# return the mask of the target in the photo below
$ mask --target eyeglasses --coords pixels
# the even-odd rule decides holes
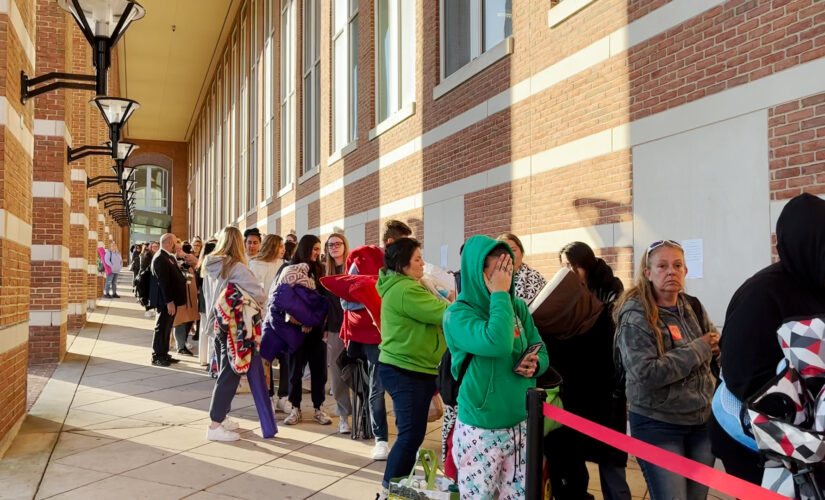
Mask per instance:
[[[658,240],[660,241],[653,242],[648,248],[646,252],[646,259],[649,259],[649,256],[652,251],[666,244],[678,247],[678,248],[682,248],[681,244],[676,241],[672,240]]]
[[[328,248],[338,248],[343,246],[344,245],[343,242],[339,242],[341,241],[337,242],[328,242],[327,245]]]

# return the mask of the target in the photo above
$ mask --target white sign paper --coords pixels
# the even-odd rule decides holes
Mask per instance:
[[[685,263],[688,269],[686,279],[699,279],[703,278],[703,239],[689,239],[682,241],[682,245],[685,255]]]
[[[442,245],[440,248],[440,258],[441,262],[440,264],[442,268],[447,269],[448,267],[448,245]]]

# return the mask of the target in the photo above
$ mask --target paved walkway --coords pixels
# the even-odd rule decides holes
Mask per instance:
[[[249,394],[236,396],[231,415],[241,423],[242,440],[234,443],[212,443],[205,440],[209,401],[214,381],[205,374],[196,359],[188,358],[168,369],[150,366],[153,319],[144,318],[142,310],[128,293],[118,300],[99,300],[97,309],[89,315],[87,326],[68,341],[69,348],[65,361],[59,365],[30,412],[19,435],[0,463],[0,498],[123,499],[141,498],[242,499],[274,498],[283,499],[372,499],[376,495],[385,464],[369,458],[372,443],[336,434],[337,425],[321,426],[309,420],[295,426],[280,425],[275,439],[262,439],[254,405]],[[643,499],[647,492],[637,465],[632,461],[627,472],[634,498]],[[440,452],[440,426],[436,422],[429,427],[424,446]],[[598,489],[598,471],[591,467],[591,486]],[[312,410],[308,395],[304,399],[304,415]],[[394,421],[390,416],[391,444],[394,439]],[[325,410],[332,414],[332,398],[328,398]],[[279,424],[285,415],[278,413]]]

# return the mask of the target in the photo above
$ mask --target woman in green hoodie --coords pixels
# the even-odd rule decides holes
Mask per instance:
[[[381,339],[378,371],[383,385],[392,398],[398,432],[397,439],[388,456],[383,481],[383,488],[387,489],[391,478],[408,475],[415,465],[417,451],[423,442],[426,432],[429,403],[436,390],[436,379],[439,363],[446,347],[441,327],[443,315],[447,304],[427,291],[418,281],[424,274],[420,243],[413,238],[401,238],[386,247],[384,258],[385,267],[381,269],[376,288],[382,299],[381,310]]]
[[[473,236],[465,243],[461,264],[462,289],[457,301],[448,310],[444,317],[444,329],[447,343],[452,355],[452,375],[458,380],[463,374],[458,397],[458,416],[453,439],[453,458],[458,468],[458,483],[462,499],[492,499],[497,489],[501,500],[525,497],[526,427],[527,415],[525,401],[527,390],[536,385],[535,378],[548,368],[548,355],[543,345],[537,354],[522,356],[529,346],[542,342],[525,303],[516,297],[513,281],[513,254],[507,244],[484,236]],[[469,356],[470,362],[462,368]]]

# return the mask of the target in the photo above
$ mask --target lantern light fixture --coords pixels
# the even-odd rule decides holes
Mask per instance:
[[[140,104],[131,99],[102,96],[98,96],[91,100],[91,101],[100,111],[110,131],[110,146],[112,158],[117,159],[118,155],[121,130],[123,128],[133,112],[140,108]]]

